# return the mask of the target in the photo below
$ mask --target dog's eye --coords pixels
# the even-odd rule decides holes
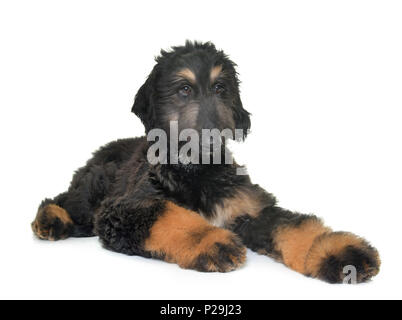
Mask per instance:
[[[184,85],[184,86],[180,88],[179,92],[183,97],[187,97],[191,93],[192,89],[189,85]]]
[[[214,91],[217,95],[218,94],[222,93],[225,89],[223,85],[221,84],[216,84],[214,87]]]

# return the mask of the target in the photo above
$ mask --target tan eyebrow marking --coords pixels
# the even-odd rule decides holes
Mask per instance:
[[[197,82],[196,81],[196,78],[194,73],[189,69],[187,68],[185,68],[181,70],[177,73],[177,76],[186,78],[189,81],[193,83]]]
[[[212,82],[218,77],[222,70],[222,66],[221,65],[217,65],[219,66],[216,66],[211,69],[210,78],[211,82]]]

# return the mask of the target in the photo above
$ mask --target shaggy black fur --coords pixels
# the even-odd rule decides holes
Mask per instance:
[[[314,216],[302,215],[279,208],[274,197],[250,181],[249,175],[236,175],[238,164],[149,164],[146,155],[150,144],[145,137],[114,141],[98,150],[83,168],[76,172],[68,190],[54,198],[44,200],[40,206],[37,217],[33,224],[34,232],[42,238],[47,239],[50,231],[54,240],[69,236],[80,237],[98,235],[105,248],[126,254],[158,258],[177,263],[183,267],[204,271],[229,271],[241,265],[244,260],[244,245],[258,252],[272,256],[286,263],[287,250],[280,249],[287,245],[276,241],[284,227],[303,230],[306,221],[319,221]],[[239,83],[234,63],[211,43],[186,42],[184,46],[174,47],[169,51],[162,51],[153,70],[137,94],[132,110],[143,122],[146,133],[157,127],[169,132],[169,121],[178,121],[179,129],[191,128],[201,133],[202,129],[244,129],[245,136],[250,126],[249,113],[243,108],[239,92]],[[178,239],[185,238],[192,252],[200,252],[190,261],[180,260],[180,254],[166,245],[160,249],[151,249],[150,241],[156,239],[152,231],[156,223],[171,214],[166,203],[172,203],[201,215],[207,223],[215,224],[181,234],[180,227],[176,229]],[[340,282],[343,276],[339,271],[341,265],[354,264],[358,266],[359,281],[364,281],[376,272],[368,273],[361,266],[363,262],[378,271],[379,264],[375,251],[351,245],[347,247],[338,255],[324,256],[316,276],[330,282]],[[66,223],[63,211],[54,212],[53,203],[64,210],[73,223]],[[209,248],[206,244],[213,237],[217,239]],[[166,234],[176,227],[166,225]],[[307,252],[300,259],[307,259]],[[226,228],[228,233],[223,232],[220,228]],[[216,73],[212,79],[212,69]]]

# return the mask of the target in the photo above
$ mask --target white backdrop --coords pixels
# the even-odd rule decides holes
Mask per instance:
[[[1,149],[0,298],[57,298],[204,299],[335,298],[344,299],[367,298],[401,298],[401,203],[402,13],[401,1],[204,1],[13,1],[0,1],[0,63]],[[226,274],[207,274],[183,270],[174,265],[137,257],[129,257],[102,249],[97,239],[70,239],[54,243],[36,240],[29,229],[38,205],[44,197],[53,197],[67,188],[74,170],[83,165],[95,149],[111,140],[144,134],[142,124],[130,111],[134,95],[150,71],[160,48],[183,44],[185,39],[210,40],[226,51],[239,66],[243,104],[252,114],[252,133],[244,144],[232,145],[238,162],[247,164],[253,180],[275,194],[284,208],[320,215],[335,230],[352,231],[367,238],[379,249],[383,263],[381,273],[370,283],[357,286],[331,285],[304,277],[265,257],[248,252],[248,262],[240,270]]]

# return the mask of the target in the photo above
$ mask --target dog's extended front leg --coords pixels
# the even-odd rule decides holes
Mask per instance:
[[[246,257],[246,249],[237,236],[230,231],[212,226],[204,219],[196,213],[181,207],[169,201],[159,200],[142,200],[138,202],[128,199],[116,200],[106,201],[96,216],[95,229],[105,247],[112,250],[130,255],[139,255],[147,257],[153,257],[177,264],[181,267],[200,271],[211,272],[215,271],[222,272],[231,271],[242,265]]]
[[[346,276],[344,272],[344,267],[351,266],[356,269],[356,282],[363,282],[378,274],[380,263],[378,251],[363,239],[351,233],[341,232],[334,232],[323,224],[321,220],[315,216],[295,213],[276,206],[274,199],[255,184],[249,190],[248,195],[261,195],[258,200],[262,209],[254,215],[239,215],[231,225],[230,229],[239,235],[245,245],[251,249],[260,253],[268,255],[282,262],[289,267],[305,275],[315,277],[331,283],[341,283]]]

